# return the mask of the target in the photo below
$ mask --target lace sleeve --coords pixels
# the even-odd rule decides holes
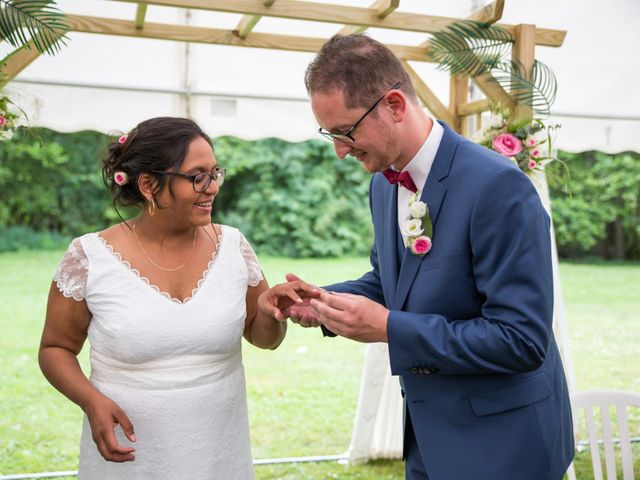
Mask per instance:
[[[77,301],[81,301],[85,298],[85,294],[88,275],[88,260],[80,242],[80,238],[76,238],[71,243],[57,267],[54,277],[56,285],[62,294],[68,298],[72,298]]]
[[[257,286],[260,281],[264,279],[258,259],[253,249],[242,233],[240,236],[240,250],[247,266],[248,272],[249,272],[248,285],[253,287]]]

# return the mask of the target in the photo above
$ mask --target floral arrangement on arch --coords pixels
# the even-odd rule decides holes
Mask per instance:
[[[16,122],[19,117],[19,115],[13,112],[10,108],[13,104],[9,98],[4,94],[0,94],[0,141],[5,140],[10,140],[13,136],[14,129],[17,127]]]
[[[543,170],[545,165],[557,159],[553,154],[553,143],[555,131],[560,125],[547,126],[539,119],[527,119],[508,122],[508,111],[492,110],[488,125],[480,130],[472,137],[473,141],[499,153],[514,162],[524,173],[529,174]]]

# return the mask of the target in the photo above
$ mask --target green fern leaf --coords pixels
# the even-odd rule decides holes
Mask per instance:
[[[439,64],[439,69],[448,71],[452,74],[461,74],[473,77],[484,73],[490,70],[504,58],[509,52],[513,39],[510,33],[502,28],[484,23],[470,20],[463,20],[452,24],[442,31],[434,33],[427,46],[431,51],[431,59]]]
[[[547,117],[550,113],[550,107],[555,101],[557,89],[557,84],[555,76],[549,67],[539,61],[535,61],[530,74],[527,75],[522,64],[513,62],[503,62],[495,66],[491,71],[493,78],[517,103],[527,106],[540,115]]]
[[[32,40],[36,49],[40,52],[52,55],[59,51],[68,39],[65,34],[69,29],[65,15],[56,8],[54,0],[0,0],[0,35],[8,42],[15,47],[24,47]]]

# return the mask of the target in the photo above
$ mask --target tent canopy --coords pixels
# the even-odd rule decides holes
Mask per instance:
[[[640,149],[640,136],[635,135],[640,124],[640,96],[635,91],[635,81],[640,71],[640,58],[632,52],[637,38],[634,25],[640,18],[640,4],[634,0],[621,0],[610,6],[588,0],[522,2],[510,1],[485,4],[479,1],[381,0],[308,1],[282,0],[156,0],[142,4],[130,1],[94,0],[59,0],[58,7],[70,17],[69,43],[55,56],[38,56],[25,68],[10,66],[19,71],[8,87],[28,113],[30,123],[64,131],[92,129],[104,132],[126,131],[143,119],[161,115],[191,116],[212,135],[232,135],[250,139],[274,136],[295,142],[316,137],[317,126],[309,106],[303,80],[305,68],[321,44],[334,33],[348,31],[367,21],[367,34],[391,46],[415,73],[418,91],[438,97],[440,103],[427,102],[432,115],[453,122],[456,111],[452,104],[475,103],[484,96],[473,82],[475,94],[461,101],[460,87],[454,89],[449,75],[425,60],[425,44],[431,33],[456,19],[485,16],[515,32],[517,24],[535,24],[535,57],[550,66],[558,80],[558,96],[549,122],[562,125],[558,139],[559,147],[573,151],[596,149],[611,152]],[[606,35],[595,31],[595,25],[609,24]],[[471,120],[467,134],[475,128]]]

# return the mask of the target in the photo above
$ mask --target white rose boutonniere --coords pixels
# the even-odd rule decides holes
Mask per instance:
[[[411,218],[405,222],[403,230],[403,234],[409,237],[417,236],[422,235],[423,231],[421,219],[415,218]]]
[[[432,249],[432,242],[431,238],[433,234],[433,228],[429,213],[428,205],[424,202],[417,200],[421,196],[419,191],[413,194],[409,201],[409,207],[410,217],[404,224],[403,232],[407,237],[407,245],[413,254],[420,256],[427,254]]]

